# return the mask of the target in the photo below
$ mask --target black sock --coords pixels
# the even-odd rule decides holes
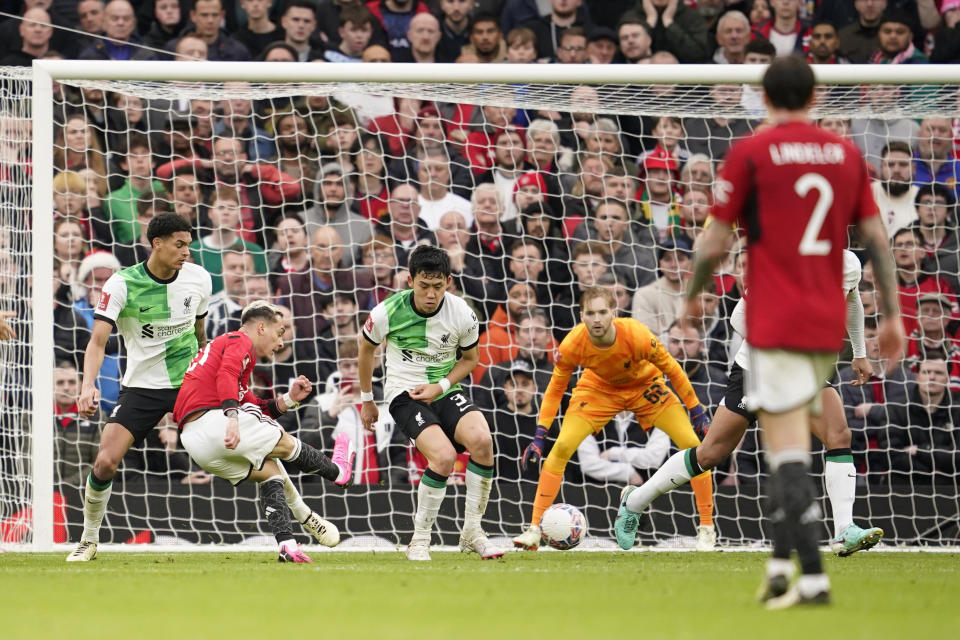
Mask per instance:
[[[798,462],[789,462],[781,465],[774,473],[776,492],[779,509],[783,514],[783,519],[792,540],[791,546],[797,550],[802,574],[822,574],[822,560],[818,546],[818,528],[822,515],[815,496],[814,483],[805,464]]]
[[[766,512],[771,525],[771,534],[773,545],[772,557],[786,560],[790,559],[793,546],[793,539],[788,524],[785,520],[785,513],[781,506],[780,497],[782,490],[779,485],[781,480],[779,474],[773,473],[767,483],[767,496]]]
[[[260,483],[260,502],[269,527],[275,536],[278,543],[293,539],[291,519],[284,497],[284,483],[277,478]]]
[[[300,451],[296,458],[287,462],[300,471],[306,473],[319,475],[331,481],[335,481],[338,477],[340,473],[340,469],[328,457],[318,450],[305,442],[301,442],[301,446]]]

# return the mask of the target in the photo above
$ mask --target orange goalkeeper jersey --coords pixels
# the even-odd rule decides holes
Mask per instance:
[[[686,407],[691,409],[700,403],[697,396],[682,368],[663,345],[645,325],[631,318],[615,318],[616,336],[614,344],[605,348],[598,347],[591,342],[586,325],[581,323],[568,333],[560,345],[552,376],[541,405],[538,424],[549,427],[552,423],[573,373],[580,365],[585,369],[577,384],[577,388],[593,389],[603,393],[617,394],[646,387],[666,375]]]

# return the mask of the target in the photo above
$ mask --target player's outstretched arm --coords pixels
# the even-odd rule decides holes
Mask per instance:
[[[687,287],[686,307],[681,318],[681,324],[685,326],[690,322],[692,317],[697,315],[696,306],[696,299],[714,273],[717,265],[729,249],[730,245],[734,238],[733,228],[728,224],[714,218],[699,238],[699,243],[694,260],[693,273]]]
[[[479,363],[479,348],[475,346],[470,349],[461,351],[461,357],[455,364],[453,368],[445,377],[447,384],[439,383],[433,383],[420,385],[413,389],[409,394],[412,399],[425,402],[430,402],[445,392],[449,387],[458,383],[471,373]]]
[[[91,333],[91,337],[85,350],[82,385],[78,403],[78,412],[87,417],[91,417],[96,413],[99,402],[99,392],[96,388],[96,382],[105,354],[105,348],[113,328],[111,324],[103,320],[95,319]]]
[[[883,316],[878,325],[878,339],[881,356],[887,360],[887,373],[892,372],[902,358],[906,339],[900,315],[898,290],[893,265],[893,259],[884,225],[878,216],[873,216],[860,220],[858,227],[861,240],[873,266],[874,275],[880,295],[878,301]]]
[[[372,377],[374,366],[374,356],[378,345],[372,343],[362,334],[358,339],[358,375],[361,392],[361,419],[365,429],[372,432],[379,417],[379,411],[373,399],[372,386]]]
[[[869,380],[873,372],[872,368],[866,357],[866,351],[864,333],[864,309],[858,288],[854,288],[847,294],[847,333],[851,343],[853,357],[851,363],[851,367],[857,378],[850,383],[854,386],[861,386]]]

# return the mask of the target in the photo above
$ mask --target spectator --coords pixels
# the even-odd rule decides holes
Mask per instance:
[[[475,182],[467,161],[461,154],[457,145],[447,139],[444,130],[444,121],[436,107],[430,103],[418,110],[411,141],[404,156],[391,161],[387,170],[392,181],[405,182],[416,181],[418,172],[417,156],[426,149],[437,148],[445,151],[449,161],[448,166],[451,173],[451,189],[455,194],[468,199],[472,192]],[[376,145],[375,149],[380,149],[383,145]]]
[[[79,172],[85,169],[91,169],[98,176],[107,176],[106,159],[101,141],[94,127],[90,124],[82,113],[74,113],[68,116],[64,124],[56,133],[53,152],[54,168],[59,171],[70,170]]]
[[[371,294],[374,299],[374,304],[381,302],[405,285],[399,281],[399,273],[397,267],[397,258],[391,238],[381,234],[377,234],[368,241],[361,249],[360,256],[363,267],[370,277],[373,287]]]
[[[336,364],[342,356],[338,353],[339,346],[347,342],[355,342],[360,336],[360,328],[363,319],[358,319],[356,298],[350,293],[338,291],[326,299],[324,307],[322,311],[328,322],[324,328],[316,337],[317,355],[320,365],[320,377],[324,378],[335,370]]]
[[[708,154],[691,154],[681,171],[679,181],[681,193],[685,195],[692,190],[700,191],[709,195],[712,194],[715,175],[713,162]]]
[[[391,55],[387,48],[377,44],[372,44],[365,48],[361,56],[361,61],[369,63],[388,63],[392,62]]]
[[[916,195],[916,208],[918,220],[912,225],[919,229],[922,240],[922,244],[927,254],[927,258],[933,258],[938,252],[949,253],[956,253],[958,249],[956,213],[956,203],[953,191],[938,183],[932,183],[921,188]]]
[[[207,336],[217,336],[239,329],[241,313],[247,302],[246,281],[256,274],[253,255],[236,247],[223,251],[221,255],[223,289],[211,296],[205,323]]]
[[[196,0],[190,12],[190,19],[194,26],[194,31],[208,46],[208,60],[215,61],[244,61],[253,59],[250,52],[243,44],[228,34],[225,30],[221,29],[225,14],[221,0]],[[168,42],[166,48],[172,50],[174,42]]]
[[[50,48],[50,40],[53,34],[53,29],[50,25],[50,17],[45,9],[37,7],[26,9],[19,24],[19,34],[23,45],[18,52],[12,52],[0,58],[0,65],[7,66],[32,66],[32,61],[44,57]]]
[[[343,266],[349,268],[354,264],[355,258],[354,252],[356,248],[366,242],[372,237],[373,229],[369,220],[352,211],[348,205],[347,190],[341,166],[335,162],[322,165],[320,180],[315,186],[314,199],[316,203],[313,207],[305,212],[305,223],[307,234],[312,235],[315,230],[322,226],[329,226],[335,229],[345,244],[343,258]]]
[[[162,48],[164,44],[177,36],[184,26],[185,21],[182,16],[179,0],[155,0],[153,4],[153,18],[149,29],[145,34],[143,39],[145,44],[157,48]]]
[[[670,448],[669,436],[659,429],[653,428],[647,433],[640,427],[628,412],[623,412],[615,416],[599,433],[588,435],[577,448],[578,461],[585,480],[634,484],[642,484],[645,478],[636,470],[648,468],[648,476],[652,474],[664,461]]]
[[[786,56],[803,50],[809,37],[809,31],[799,17],[800,0],[770,0],[768,3],[772,13],[771,18],[757,26],[754,30],[754,35],[765,38],[773,44],[776,51],[776,56]]]
[[[536,37],[537,47],[537,58],[548,59],[556,57],[562,31],[568,28],[576,26],[582,27],[587,26],[587,14],[585,8],[581,8],[582,0],[550,0],[551,12],[528,22],[523,25],[533,31]]]
[[[884,14],[880,21],[878,33],[879,45],[878,49],[873,53],[868,61],[873,64],[925,64],[929,62],[927,56],[913,45],[914,34],[912,30],[913,21],[906,13],[897,11],[889,11]]]
[[[446,151],[441,147],[431,147],[417,152],[419,167],[417,178],[421,188],[418,200],[420,211],[419,217],[431,231],[436,231],[439,226],[441,216],[450,211],[455,211],[461,214],[468,227],[472,225],[473,219],[470,202],[450,191],[450,166]]]
[[[572,278],[567,243],[560,228],[559,220],[548,204],[534,203],[521,210],[517,229],[519,237],[514,243],[537,244],[546,274],[545,280],[550,284],[550,294],[546,299],[550,299],[566,290]]]
[[[148,260],[150,252],[150,243],[147,238],[148,225],[155,215],[159,213],[173,213],[172,208],[166,193],[162,191],[148,190],[139,197],[136,202],[136,222],[139,228],[139,234],[132,246],[115,244],[108,247],[125,268]]]
[[[233,97],[221,100],[218,106],[221,116],[217,121],[214,127],[214,134],[244,141],[245,154],[247,158],[252,158],[254,162],[265,161],[275,156],[277,147],[275,142],[269,134],[257,126],[253,113],[253,102],[249,99]],[[223,92],[248,93],[250,89],[250,82],[225,82],[223,86]]]
[[[608,272],[603,274],[598,278],[597,282],[599,286],[609,289],[614,298],[615,302],[614,315],[619,318],[629,318],[632,314],[632,290],[628,289],[616,276],[614,273]]]
[[[890,235],[917,220],[917,210],[915,203],[919,188],[913,184],[913,165],[912,154],[909,144],[900,140],[892,140],[883,147],[880,164],[880,178],[872,182],[871,188],[886,227]]]
[[[403,447],[393,446],[394,422],[386,406],[381,404],[380,418],[376,422],[372,433],[365,430],[359,413],[360,397],[357,363],[358,350],[355,342],[348,341],[340,345],[341,358],[337,363],[337,370],[327,377],[323,394],[316,396],[321,422],[324,426],[333,426],[333,438],[342,433],[348,434],[357,451],[353,471],[356,484],[372,485],[403,482],[405,478],[405,456]],[[382,392],[378,385],[373,386],[378,402],[382,401]]]
[[[74,310],[84,319],[86,331],[92,331],[96,309],[99,302],[104,284],[112,275],[121,269],[119,261],[107,252],[94,252],[85,257],[79,266],[72,286]],[[108,415],[116,405],[120,391],[120,365],[121,359],[119,338],[114,330],[105,347],[103,363],[95,383],[101,394],[100,409]]]
[[[491,412],[493,436],[497,453],[497,477],[507,481],[515,482],[521,479],[536,483],[538,472],[533,465],[526,467],[520,464],[522,452],[533,438],[537,428],[538,405],[537,400],[539,395],[535,380],[533,367],[526,360],[518,359],[506,364],[502,369],[501,380],[498,387],[503,390],[497,394],[503,397],[490,407],[476,397],[485,393],[475,394],[474,401]],[[475,388],[475,392],[483,390]]]
[[[429,13],[416,14],[411,20],[407,33],[407,39],[410,44],[409,48],[398,53],[395,59],[396,62],[414,62],[419,63],[452,62],[452,59],[444,59],[438,50],[441,34],[439,20]]]
[[[960,22],[960,3],[956,0],[943,0],[940,4],[940,11],[942,15],[942,24],[933,34],[934,43],[932,51],[928,53],[931,63],[955,63],[960,62],[960,31],[957,27]]]
[[[493,164],[488,171],[477,176],[477,183],[493,183],[500,192],[501,200],[505,205],[501,218],[501,222],[505,222],[515,219],[518,213],[512,199],[519,178],[525,172],[526,148],[526,138],[522,130],[509,126],[497,131],[493,137],[493,145],[491,149],[493,156]]]
[[[614,62],[618,51],[618,42],[616,34],[611,28],[603,26],[595,26],[587,31],[586,62],[593,64],[610,64]]]
[[[187,34],[176,39],[173,51],[175,61],[184,61],[207,60],[209,51],[207,43],[201,38],[193,34]]]
[[[585,290],[596,285],[603,274],[609,272],[609,251],[605,245],[595,242],[583,242],[576,245],[571,252],[572,263],[571,267],[574,277],[573,281],[569,286],[565,286],[554,298],[551,310],[554,334],[558,340],[562,340],[566,333],[580,322],[580,299]]]
[[[471,199],[472,211],[474,219],[471,236],[466,249],[467,256],[465,260],[466,269],[475,275],[488,286],[497,286],[493,283],[502,281],[504,277],[503,264],[504,251],[501,221],[504,209],[503,201],[498,188],[492,183],[482,183],[475,189]],[[491,305],[491,300],[487,299],[487,305]],[[493,310],[488,308],[488,312]]]
[[[88,243],[82,226],[77,218],[65,217],[54,223],[54,258],[59,265],[66,269],[68,273],[75,274],[81,262],[89,252],[90,247]]]
[[[357,168],[353,195],[361,216],[376,223],[387,211],[387,206],[389,195],[386,178],[386,166],[384,161],[382,140],[376,137],[366,137],[361,139],[361,147],[356,156]],[[405,160],[409,154],[405,154]]]
[[[195,239],[199,238],[199,230],[201,226],[207,226],[208,218],[206,211],[206,206],[202,201],[202,196],[200,185],[192,167],[185,167],[178,170],[172,178],[172,201],[173,211],[191,223],[193,230],[191,234]]]
[[[846,64],[850,61],[837,54],[840,44],[837,28],[829,21],[821,20],[813,24],[809,33],[809,48],[807,54],[807,60],[812,64]]]
[[[928,273],[922,268],[926,253],[923,247],[923,237],[917,227],[907,227],[896,232],[892,239],[893,254],[896,266],[900,303],[905,331],[908,335],[918,328],[917,319],[918,300],[921,295],[930,293],[945,294],[951,301],[956,293],[945,279],[935,273]],[[951,302],[951,308],[956,303]]]
[[[916,374],[920,363],[936,354],[945,359],[947,364],[948,384],[952,390],[960,390],[960,343],[948,330],[954,310],[950,298],[938,293],[921,294],[917,300],[918,328],[909,335],[906,352],[906,363]]]
[[[482,174],[492,168],[496,160],[496,150],[495,145],[497,136],[506,128],[515,128],[512,122],[516,114],[516,109],[512,107],[503,107],[491,105],[484,105],[478,110],[473,129],[467,136],[467,142],[464,153],[469,162],[474,175]]]
[[[312,235],[310,246],[311,259],[309,272],[301,273],[291,273],[278,280],[277,298],[285,298],[284,304],[292,310],[296,327],[296,334],[303,339],[314,339],[323,331],[328,321],[322,314],[332,296],[339,292],[354,295],[359,309],[366,311],[372,308],[372,278],[362,270],[344,269],[341,263],[344,244],[335,228],[326,226],[317,228]]]
[[[746,45],[744,61],[745,64],[759,64],[766,65],[771,63],[776,55],[776,50],[773,44],[763,37],[755,37]],[[763,103],[762,90],[754,85],[743,85],[741,92],[741,106],[750,114],[757,117],[763,117],[767,114]]]
[[[56,174],[53,181],[54,221],[66,218],[72,218],[82,226],[82,237],[87,240],[94,239],[104,234],[102,215],[99,211],[95,220],[87,209],[87,187],[85,179],[78,173],[73,171],[63,171]],[[109,238],[109,230],[107,226],[105,235]]]
[[[462,49],[469,41],[469,35],[470,13],[474,3],[470,0],[440,0],[441,36],[437,51],[442,58],[448,60],[454,60],[458,58]]]
[[[54,370],[53,411],[56,436],[57,474],[57,482],[76,488],[81,487],[91,469],[99,448],[100,426],[105,418],[100,410],[90,417],[80,415],[77,406],[77,400],[79,396],[79,375],[76,365],[71,361],[58,361]]]
[[[261,245],[244,240],[238,232],[241,213],[240,197],[235,190],[224,186],[219,186],[209,199],[209,215],[212,231],[189,245],[193,261],[206,269],[212,275],[213,293],[219,292],[223,287],[222,275],[223,271],[222,258],[224,251],[233,250],[248,252],[253,255],[256,273],[267,274],[267,268],[265,251]]]
[[[698,397],[712,415],[724,397],[727,379],[724,370],[709,362],[707,354],[704,350],[704,335],[700,327],[693,324],[682,327],[679,320],[674,320],[669,327],[666,341],[669,352],[682,366]],[[726,362],[720,363],[725,366]]]
[[[278,223],[274,231],[276,239],[272,247],[272,255],[269,259],[269,272],[275,279],[289,273],[301,273],[309,270],[309,254],[307,250],[308,235],[302,218],[295,214],[287,214]]]
[[[714,116],[710,118],[686,118],[683,123],[686,135],[685,144],[690,154],[704,154],[710,158],[722,159],[734,141],[748,134],[753,130],[755,123],[745,119],[726,117],[731,110],[736,110],[741,101],[742,86],[734,84],[714,84],[709,88],[711,98],[714,104]]]
[[[919,363],[916,381],[909,385],[905,404],[873,405],[867,414],[868,424],[877,430],[878,448],[868,454],[870,481],[913,487],[919,483],[940,484],[946,482],[953,486],[954,479],[960,470],[960,429],[955,428],[960,422],[960,407],[955,396],[948,388],[948,364],[942,359],[929,359]]]
[[[702,15],[681,0],[639,0],[634,9],[640,17],[646,21],[652,41],[651,50],[655,52],[666,51],[671,53],[682,63],[696,63],[705,62],[709,59],[710,51],[708,43],[708,26]]]
[[[293,48],[297,53],[297,60],[301,62],[308,62],[322,57],[322,51],[312,49],[310,38],[317,26],[317,8],[314,0],[288,0],[284,5],[283,12],[281,16],[280,23],[285,33],[284,42]]]
[[[306,120],[296,111],[285,112],[274,116],[274,128],[276,136],[277,161],[281,171],[300,181],[300,188],[303,193],[312,193],[317,168],[320,163],[320,152],[316,143],[316,137],[311,134]]]
[[[515,346],[512,357],[490,366],[473,389],[474,400],[482,407],[491,409],[497,406],[503,406],[504,399],[502,384],[516,364],[521,361],[531,371],[536,390],[546,389],[549,382],[556,353],[557,343],[550,331],[550,323],[547,313],[541,308],[532,308],[520,312],[517,323],[517,328],[513,338]]]
[[[296,62],[298,57],[297,51],[283,40],[269,43],[262,51],[258,59],[269,62]],[[308,96],[308,100],[318,98],[318,96]]]
[[[472,378],[475,383],[479,381],[488,367],[516,357],[518,320],[523,312],[538,307],[536,289],[531,283],[523,281],[508,281],[506,285],[506,303],[498,306],[490,318],[485,332],[480,335],[478,346],[479,352],[479,363],[472,372]]]
[[[838,34],[840,42],[839,53],[853,63],[860,64],[868,62],[871,56],[880,46],[878,34],[881,18],[887,7],[887,0],[854,0],[854,5],[857,15],[856,21],[840,28]]]
[[[934,183],[944,184],[953,189],[956,196],[960,191],[960,160],[957,159],[953,150],[953,140],[951,122],[945,118],[930,117],[921,121],[920,128],[916,141],[916,151],[914,155],[914,182],[919,186]]]
[[[717,22],[716,39],[718,46],[712,58],[715,63],[722,64],[738,64],[744,62],[746,46],[750,39],[750,20],[741,12],[734,9],[723,14]],[[764,0],[759,0],[753,4],[755,5]]]
[[[581,64],[586,62],[586,32],[584,28],[579,26],[574,26],[563,30],[560,35],[560,38],[556,52],[556,61],[565,64]]]
[[[511,30],[506,36],[506,62],[517,64],[527,64],[537,62],[536,43],[537,45],[536,36],[532,30],[526,27],[518,27]]]
[[[651,30],[647,22],[634,14],[627,14],[618,22],[617,33],[622,58],[621,62],[631,64],[650,57],[652,42]]]
[[[254,58],[259,57],[266,47],[270,44],[285,39],[285,33],[283,29],[270,20],[269,11],[272,3],[268,0],[240,0],[240,4],[247,18],[245,23],[236,33],[237,40],[246,47]]]
[[[105,7],[103,0],[80,0],[76,5],[77,15],[80,29],[90,34],[99,34],[103,32]]]
[[[606,246],[612,263],[612,269],[620,281],[631,290],[651,282],[655,279],[657,264],[656,257],[651,247],[641,242],[631,231],[629,215],[627,207],[623,202],[613,199],[605,199],[598,205],[593,216],[582,223],[573,235],[579,240],[589,240]]]
[[[561,133],[557,124],[551,120],[538,118],[530,122],[526,130],[526,146],[527,150],[526,163],[543,177],[545,190],[554,200],[562,193],[568,191],[572,181],[572,171],[574,163],[573,149],[562,145]]]
[[[506,45],[499,24],[498,20],[495,16],[487,14],[478,14],[473,17],[469,29],[469,43],[461,48],[461,55],[471,55],[476,57],[478,62],[485,63],[504,62],[506,58]]]
[[[653,225],[659,237],[664,238],[669,230],[672,221],[679,220],[678,207],[678,198],[673,186],[677,164],[675,159],[663,153],[655,155],[648,155],[643,159],[644,179],[644,188],[639,198],[642,215],[641,223]]]
[[[126,149],[121,149],[117,152],[120,158],[118,165],[128,175],[121,187],[111,192],[105,201],[103,207],[111,226],[114,241],[130,247],[141,233],[137,219],[136,204],[139,197],[149,190],[162,192],[164,188],[161,182],[153,178],[154,163],[150,149],[150,141],[144,134],[133,132],[127,136]]]
[[[370,44],[374,30],[375,17],[365,6],[352,4],[343,7],[340,12],[338,34],[339,32],[339,43],[336,48],[329,48],[324,52],[323,58],[331,62],[360,62],[364,49]]]
[[[135,32],[137,26],[133,6],[126,0],[112,0],[106,4],[104,11],[103,29],[104,35],[112,40],[100,38],[81,52],[80,58],[90,60],[152,60],[157,58],[155,53],[140,46],[142,42]]]
[[[876,117],[872,118],[859,118],[852,121],[850,129],[851,138],[864,154],[870,168],[881,171],[881,158],[884,147],[891,141],[903,141],[908,144],[917,138],[920,128],[916,120],[908,118],[895,118]],[[893,85],[872,85],[865,97],[870,109],[880,114],[902,99],[900,87]]]
[[[690,273],[691,261],[691,246],[684,240],[680,238],[665,242],[658,250],[658,266],[661,276],[654,282],[641,288],[634,294],[632,310],[634,319],[644,324],[656,336],[663,335],[673,321],[679,317],[683,310],[686,279]]]
[[[392,190],[388,204],[388,213],[380,219],[380,228],[383,233],[390,236],[394,242],[398,265],[402,268],[406,268],[408,254],[412,251],[415,246],[422,243],[435,243],[435,237],[424,222],[419,219],[420,208],[419,201],[419,193],[416,187],[410,183],[402,183]]]
[[[378,20],[386,36],[390,54],[392,60],[397,60],[411,47],[407,35],[413,17],[418,14],[430,12],[427,6],[422,0],[368,0],[365,4]]]

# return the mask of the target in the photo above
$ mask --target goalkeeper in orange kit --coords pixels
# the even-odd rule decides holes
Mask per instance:
[[[633,411],[639,424],[646,430],[656,427],[668,434],[679,448],[697,446],[699,440],[690,421],[702,434],[709,424],[709,415],[698,399],[682,368],[646,326],[630,318],[615,318],[616,305],[612,292],[596,286],[585,291],[581,299],[581,324],[568,333],[560,345],[552,376],[541,406],[535,439],[524,451],[523,464],[536,464],[542,456],[546,437],[573,372],[581,366],[585,369],[574,390],[557,439],[541,469],[530,525],[525,532],[513,539],[515,546],[529,550],[537,549],[541,540],[540,520],[544,512],[557,498],[567,462],[585,437],[600,431],[611,419],[623,410]],[[716,543],[712,519],[713,499],[711,473],[707,471],[691,480],[700,517],[697,541],[697,550],[711,550]],[[683,402],[666,386],[664,374],[670,380]]]

